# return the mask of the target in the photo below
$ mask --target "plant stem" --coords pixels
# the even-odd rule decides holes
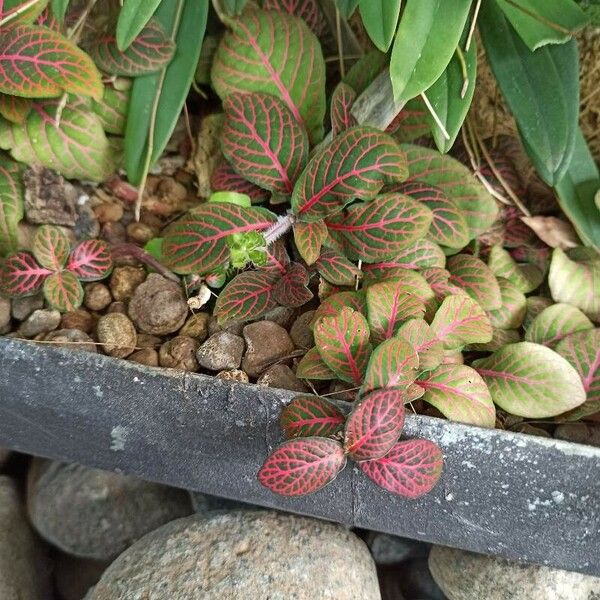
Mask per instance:
[[[16,7],[11,11],[6,14],[3,19],[0,20],[0,27],[4,26],[12,20],[19,16],[21,14],[25,12],[39,2],[41,0],[29,0],[23,4]]]
[[[180,283],[179,277],[171,271],[165,267],[156,259],[151,255],[140,247],[130,243],[124,243],[113,246],[111,250],[113,257],[118,257],[131,256],[150,267],[166,278],[176,282]]]
[[[343,45],[341,27],[341,18],[339,10],[336,6],[336,35],[337,39],[338,55],[340,67],[340,72],[342,79],[345,77],[345,66],[343,50]]]
[[[477,2],[473,15],[467,39],[465,46],[465,52],[468,52],[473,38],[480,9],[481,8],[482,0],[477,0]]]
[[[421,96],[427,108],[439,129],[446,140],[451,139],[445,127],[441,121],[434,108],[431,104],[424,91],[423,93],[422,91]]]
[[[559,32],[570,36],[574,35],[574,32],[559,25],[553,22],[539,14],[524,7],[513,0],[504,0],[509,4],[527,15],[543,24],[552,29]]]
[[[295,221],[295,216],[290,213],[286,215],[278,217],[277,223],[275,223],[265,231],[263,235],[268,246],[275,242],[291,229]]]

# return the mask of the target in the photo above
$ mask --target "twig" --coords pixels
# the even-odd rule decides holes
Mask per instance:
[[[463,78],[463,85],[461,89],[460,96],[463,100],[468,90],[470,80],[469,79],[468,71],[465,57],[460,47],[456,47],[456,53],[461,67],[461,71]]]
[[[477,3],[474,12],[469,31],[467,39],[465,46],[465,52],[469,52],[468,51],[472,42],[477,21],[479,12],[481,7],[482,0],[477,0]]]
[[[343,44],[341,28],[341,16],[339,10],[336,6],[336,31],[338,54],[338,58],[340,66],[340,72],[342,79],[345,77],[345,64],[343,50]]]
[[[164,277],[176,282],[180,283],[179,277],[163,265],[151,255],[140,247],[129,243],[124,243],[113,246],[111,250],[113,257],[118,257],[131,256],[155,270]]]
[[[92,9],[93,9],[97,1],[98,0],[90,0],[82,12],[74,26],[68,31],[68,36],[73,42],[77,43],[81,34],[83,30],[83,26]]]

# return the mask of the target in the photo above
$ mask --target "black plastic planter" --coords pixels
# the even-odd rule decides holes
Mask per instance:
[[[47,347],[5,338],[0,340],[0,445],[28,453],[138,475],[142,478],[238,500],[335,521],[354,526],[600,576],[600,449],[554,440],[466,426],[428,417],[408,416],[405,427],[406,437],[425,437],[438,442],[445,454],[445,473],[432,493],[416,501],[404,500],[378,488],[358,472],[347,468],[333,484],[311,496],[293,499],[278,497],[259,485],[255,475],[271,447],[280,441],[279,408],[294,395],[288,392],[162,369],[152,369],[99,355]]]

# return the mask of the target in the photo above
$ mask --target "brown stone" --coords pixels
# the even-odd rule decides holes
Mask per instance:
[[[29,317],[35,310],[43,308],[44,302],[43,295],[40,293],[35,295],[18,298],[13,298],[11,302],[11,313],[13,318],[20,321],[23,321]]]
[[[257,377],[276,361],[285,357],[294,351],[294,345],[287,331],[279,325],[270,321],[261,321],[244,326],[243,333],[246,344],[246,352],[243,359],[242,368],[250,377]]]
[[[294,322],[290,330],[290,336],[297,349],[311,349],[314,345],[314,336],[310,324],[316,311],[312,310],[300,315]]]
[[[289,366],[281,364],[275,364],[268,368],[257,380],[257,384],[275,388],[299,392],[308,392],[309,388],[300,380],[296,376]]]
[[[151,348],[142,348],[129,356],[127,360],[140,364],[151,367],[159,367],[159,357],[158,353],[155,349]]]
[[[110,289],[115,300],[120,301],[127,301],[131,299],[137,287],[143,283],[146,278],[146,273],[143,268],[131,266],[119,266],[114,269],[110,279]]]
[[[209,313],[199,312],[189,317],[179,332],[180,335],[188,336],[194,338],[200,342],[202,342],[206,340],[208,336],[208,328],[210,317]]]
[[[99,320],[97,326],[97,335],[98,341],[102,344],[102,348],[105,353],[113,357],[124,358],[130,355],[135,350],[137,339],[137,334],[134,326],[130,319],[125,315],[118,313],[113,313],[102,316]]]
[[[196,353],[199,347],[199,342],[193,338],[185,336],[178,336],[168,341],[160,347],[159,354],[160,367],[173,368],[178,370],[195,372],[199,369]]]
[[[61,329],[73,329],[78,330],[87,334],[93,331],[96,320],[90,313],[82,309],[78,309],[64,314],[63,315],[60,324]]]
[[[82,331],[77,329],[59,329],[47,334],[44,339],[46,341],[53,342],[54,346],[62,347],[77,351],[96,352],[96,346],[91,337]]]
[[[157,231],[151,227],[144,223],[138,222],[132,222],[127,226],[126,230],[128,238],[133,242],[143,245],[145,244],[157,235]]]
[[[95,282],[87,285],[85,289],[84,303],[87,308],[94,311],[101,311],[107,308],[113,300],[110,290],[105,284],[99,282]]]
[[[156,336],[150,334],[138,333],[137,348],[151,348],[155,349],[159,347],[162,343],[162,339],[160,337]]]
[[[25,337],[32,338],[40,334],[45,334],[59,327],[61,320],[61,316],[60,312],[54,309],[40,309],[33,312],[21,325],[19,329],[20,334]]]
[[[249,383],[249,378],[247,374],[243,371],[239,369],[233,369],[231,370],[225,370],[220,372],[216,374],[216,378],[226,381],[234,381],[242,383]]]
[[[10,328],[11,316],[11,303],[9,299],[4,297],[0,296],[0,335],[8,332]]]
[[[75,207],[78,194],[77,189],[56,172],[48,168],[37,166],[32,166],[23,172],[23,183],[25,187],[24,204],[27,220],[31,223],[61,225],[71,227],[75,225],[77,216]]]
[[[120,301],[115,301],[110,304],[106,312],[109,314],[113,313],[117,313],[127,315],[127,303]]]
[[[123,217],[123,206],[118,202],[110,203],[106,202],[96,206],[93,209],[97,219],[102,224],[110,222],[119,222]]]
[[[242,338],[225,331],[221,331],[216,333],[208,338],[200,347],[197,352],[197,359],[200,365],[205,368],[214,371],[230,370],[239,368],[244,350],[245,344]]]

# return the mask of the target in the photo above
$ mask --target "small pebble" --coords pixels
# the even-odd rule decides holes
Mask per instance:
[[[257,377],[274,362],[294,352],[294,345],[287,331],[279,325],[270,321],[258,321],[258,322],[244,326],[243,333],[247,349],[242,362],[242,369],[251,377]]]
[[[0,335],[8,332],[10,328],[11,316],[11,303],[9,299],[0,296]]]
[[[297,349],[311,349],[314,345],[314,336],[310,324],[316,311],[312,310],[300,315],[294,322],[290,330],[290,336]]]
[[[35,310],[43,308],[44,300],[42,294],[38,294],[34,295],[11,299],[11,311],[13,318],[19,321],[23,321],[32,314]]]
[[[151,348],[142,348],[129,356],[127,360],[140,364],[151,367],[159,367],[159,357],[158,353],[155,349]]]
[[[113,203],[104,203],[94,207],[94,212],[98,221],[102,224],[110,222],[119,222],[123,217],[123,206],[119,203],[115,202]]]
[[[157,349],[161,345],[163,340],[159,337],[150,334],[138,333],[137,346],[139,348],[148,348]]]
[[[87,285],[85,289],[84,304],[89,310],[96,311],[101,311],[107,308],[113,300],[110,290],[104,283],[95,282]]]
[[[23,337],[32,338],[40,334],[48,333],[59,327],[61,320],[61,316],[60,312],[54,309],[37,309],[20,325],[19,332]]]
[[[118,313],[122,314],[127,315],[127,304],[122,301],[115,301],[110,304],[106,312],[109,314],[114,313]]]
[[[160,347],[159,354],[159,360],[160,366],[184,371],[197,372],[199,367],[196,357],[196,353],[199,347],[199,342],[193,338],[185,336],[178,336],[166,342]]]
[[[301,392],[307,392],[311,390],[300,380],[296,376],[289,366],[281,364],[275,364],[268,368],[257,380],[257,384],[279,389]]]
[[[205,368],[214,371],[230,370],[239,368],[244,350],[245,344],[243,339],[226,331],[221,331],[209,337],[200,347],[197,352],[197,359],[200,365]]]
[[[180,335],[188,336],[194,338],[200,342],[207,340],[209,326],[210,314],[203,312],[199,312],[189,317],[179,332]]]
[[[77,351],[96,352],[96,346],[91,337],[82,331],[77,329],[62,328],[51,332],[44,337],[45,341],[53,342],[53,346],[58,347],[62,347]]]
[[[137,222],[131,222],[126,229],[128,238],[133,242],[141,245],[145,245],[149,241],[157,235],[157,231],[145,223]]]
[[[243,371],[239,369],[234,369],[230,370],[226,370],[218,372],[215,377],[227,381],[234,381],[242,383],[249,383],[249,378],[247,374]]]
[[[102,349],[107,355],[119,358],[124,358],[130,355],[135,349],[137,340],[137,334],[134,326],[130,319],[125,315],[118,313],[113,313],[102,316],[99,320],[97,326],[97,333],[98,341],[103,344]]]
[[[119,266],[114,269],[110,279],[110,290],[113,296],[116,301],[126,301],[131,299],[137,287],[141,285],[146,280],[146,273],[143,268],[131,266]]]
[[[96,320],[90,313],[82,309],[77,309],[77,310],[65,313],[62,316],[60,325],[61,329],[76,329],[86,333],[91,333],[95,327]]]

